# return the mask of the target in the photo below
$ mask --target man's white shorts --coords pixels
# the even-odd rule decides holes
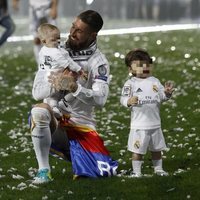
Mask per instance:
[[[140,130],[136,129],[131,129],[129,134],[128,143],[128,150],[135,153],[140,154],[146,154],[147,150],[148,147],[149,149],[149,151],[158,152],[156,151],[161,151],[166,149],[166,145],[165,141],[161,128],[157,128],[159,129]]]

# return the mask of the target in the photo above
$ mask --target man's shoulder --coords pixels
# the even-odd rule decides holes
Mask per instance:
[[[97,48],[93,55],[89,58],[88,62],[92,64],[92,65],[99,66],[104,65],[108,67],[109,67],[109,64],[107,59],[105,55],[98,49]]]
[[[97,48],[93,55],[101,57],[105,57],[105,54],[101,51],[99,51],[101,50]]]

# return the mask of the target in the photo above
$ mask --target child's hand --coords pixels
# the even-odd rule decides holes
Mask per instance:
[[[82,69],[80,75],[83,80],[87,80],[88,78],[88,73],[83,70]]]
[[[127,103],[128,107],[133,106],[138,104],[138,97],[136,96],[132,96],[134,97],[129,98]]]
[[[167,97],[171,97],[172,94],[174,90],[174,87],[172,82],[169,81],[165,83],[165,90],[164,91]]]

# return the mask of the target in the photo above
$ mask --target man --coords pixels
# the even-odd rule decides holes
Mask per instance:
[[[29,24],[30,31],[33,35],[34,39],[34,45],[33,49],[36,61],[37,61],[38,64],[38,55],[41,47],[41,43],[38,36],[37,31],[38,27],[43,23],[50,23],[54,25],[56,24],[58,0],[42,0],[44,1],[38,0],[29,0],[29,10],[30,26]],[[13,7],[17,10],[18,8],[18,4],[19,0],[13,0]]]
[[[32,138],[39,167],[38,173],[33,183],[43,183],[52,180],[50,173],[49,157],[50,145],[52,153],[56,153],[60,156],[66,159],[67,155],[67,139],[65,134],[60,130],[65,130],[69,138],[70,156],[72,163],[74,178],[82,176],[91,177],[102,177],[115,175],[118,163],[112,160],[107,149],[105,147],[95,128],[96,124],[92,114],[95,107],[103,107],[107,99],[109,91],[109,73],[110,71],[108,62],[104,55],[97,49],[96,39],[99,31],[103,25],[102,17],[95,11],[91,10],[87,10],[76,17],[71,27],[69,37],[66,43],[66,48],[73,60],[79,64],[82,68],[88,74],[85,80],[72,76],[71,74],[65,75],[57,73],[50,75],[49,80],[52,84],[50,88],[42,74],[36,74],[33,89],[33,97],[37,100],[41,100],[49,96],[55,95],[58,91],[62,95],[67,91],[72,93],[67,94],[59,103],[59,108],[63,114],[62,119],[56,120],[49,105],[44,103],[38,104],[31,110],[32,128]],[[58,127],[59,132],[55,132],[56,127]],[[59,127],[57,125],[59,121]]]
[[[7,0],[0,0],[0,25],[5,28],[5,31],[1,34],[0,41],[0,46],[1,46],[6,42],[8,37],[13,34],[13,33],[15,30],[15,25],[13,21],[8,12],[8,4]]]

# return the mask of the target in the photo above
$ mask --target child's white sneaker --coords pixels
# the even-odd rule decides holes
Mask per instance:
[[[153,172],[155,173],[155,174],[159,176],[169,176],[169,173],[163,170],[157,170]]]
[[[130,178],[141,178],[143,175],[140,173],[133,173],[130,175],[126,177]]]

